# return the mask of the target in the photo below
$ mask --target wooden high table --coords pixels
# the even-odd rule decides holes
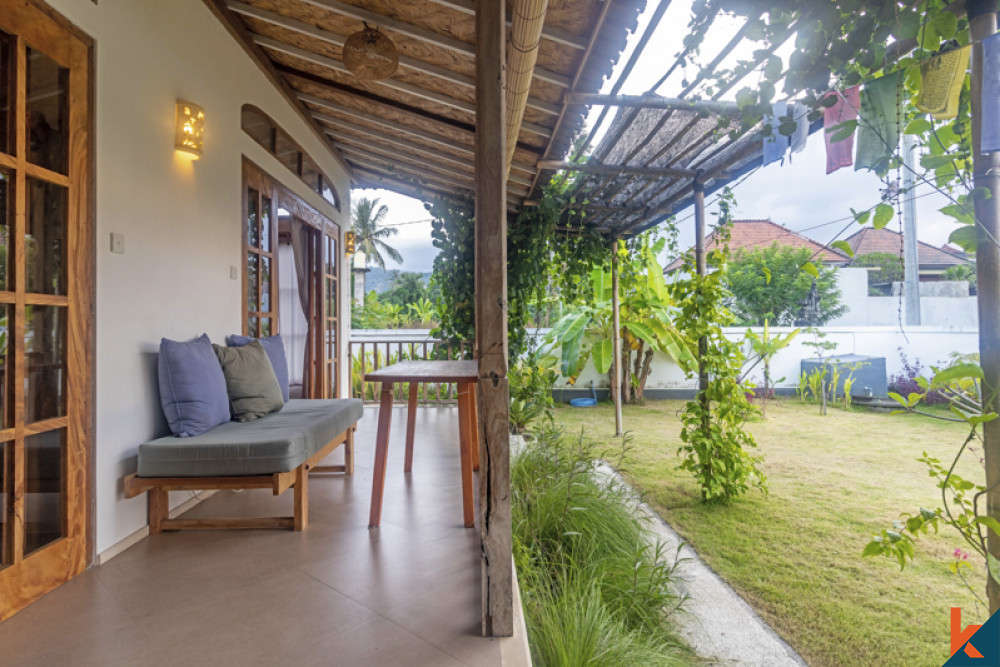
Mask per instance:
[[[458,410],[464,525],[470,528],[474,523],[472,472],[479,469],[478,420],[476,401],[476,385],[478,381],[478,361],[404,361],[367,373],[363,380],[381,383],[381,387],[369,528],[380,525],[393,401],[393,384],[398,383],[409,383],[405,460],[404,471],[409,474],[412,469],[413,449],[418,391],[420,383],[456,383],[458,387]]]

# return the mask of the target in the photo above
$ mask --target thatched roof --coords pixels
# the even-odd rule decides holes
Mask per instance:
[[[472,194],[475,120],[475,0],[205,0],[348,164],[356,187],[385,187],[416,196]],[[550,0],[535,68],[508,183],[509,204],[515,208],[548,177],[537,172],[539,159],[562,159],[581,125],[586,107],[568,104],[568,91],[597,92],[626,44],[628,31],[634,30],[646,0]],[[362,29],[364,19],[394,41],[401,61],[397,73],[385,81],[363,81],[346,71],[341,59],[344,38]]]
[[[729,133],[738,127],[737,123],[703,111],[675,110],[627,107],[619,110],[606,134],[594,150],[589,162],[609,165],[686,170],[701,174],[708,192],[760,165],[762,160],[762,144],[759,132],[750,130],[734,140]],[[627,238],[655,225],[690,205],[694,189],[694,175],[621,174],[581,176],[580,191],[586,193],[592,207],[599,212],[587,216],[586,223],[612,236]]]

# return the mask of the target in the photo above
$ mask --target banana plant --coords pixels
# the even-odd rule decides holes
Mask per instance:
[[[652,242],[643,238],[630,256],[627,249],[619,256],[623,267],[620,277],[620,334],[622,341],[622,391],[625,402],[640,402],[655,351],[666,353],[685,369],[695,363],[691,345],[672,323],[677,309],[656,256],[663,248],[664,241]],[[612,283],[610,271],[598,267],[590,272],[591,292],[589,301],[574,307],[556,323],[546,339],[553,352],[559,351],[561,374],[574,381],[589,359],[599,374],[611,373],[613,358],[613,338]]]
[[[800,329],[796,329],[783,336],[782,334],[771,335],[768,320],[765,319],[762,333],[757,333],[751,329],[747,329],[745,340],[750,344],[749,367],[743,374],[744,379],[748,373],[760,363],[763,367],[763,386],[758,394],[761,404],[762,414],[766,414],[766,403],[773,395],[774,383],[771,377],[770,368],[771,362],[775,355],[790,344],[800,332]]]

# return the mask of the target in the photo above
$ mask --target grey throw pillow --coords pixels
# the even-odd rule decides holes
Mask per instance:
[[[280,387],[267,353],[258,340],[247,345],[235,348],[213,345],[225,378],[231,413],[234,419],[243,422],[253,420],[281,409],[284,403]]]

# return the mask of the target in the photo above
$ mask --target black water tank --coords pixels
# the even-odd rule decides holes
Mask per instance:
[[[802,359],[801,364],[801,371],[809,375],[819,370],[824,366],[824,362],[828,369],[828,379],[832,377],[834,370],[840,373],[837,389],[837,396],[844,396],[844,381],[853,374],[853,383],[851,387],[851,396],[887,397],[887,385],[886,362],[884,357],[875,357],[859,355],[840,355],[824,359]]]

